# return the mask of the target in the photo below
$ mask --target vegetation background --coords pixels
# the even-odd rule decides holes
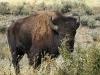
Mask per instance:
[[[75,49],[73,53],[69,53],[66,49],[65,43],[66,39],[64,39],[64,40],[61,47],[60,46],[59,50],[61,54],[57,59],[47,60],[49,61],[44,61],[44,59],[42,59],[42,64],[36,69],[29,68],[27,56],[26,54],[20,63],[21,75],[100,75],[100,0],[60,0],[16,0],[18,1],[12,0],[0,0],[0,75],[15,75],[13,66],[11,60],[12,60],[9,47],[8,46],[7,38],[6,33],[7,35],[7,29],[13,20],[16,20],[22,17],[26,17],[39,11],[44,10],[53,11],[57,11],[61,12],[66,16],[80,16],[81,18],[81,26],[78,28],[77,33],[75,37],[75,46],[74,44]]]
[[[14,5],[18,5],[18,3],[26,2],[30,2],[31,4],[35,2],[37,4],[39,4],[43,2],[44,1],[47,5],[50,4],[55,4],[53,3],[61,4],[61,2],[68,1],[72,2],[76,2],[76,0],[54,0],[56,1],[52,0],[0,0],[0,2],[9,2],[9,4]],[[87,5],[92,6],[96,6],[100,5],[100,0],[77,0],[77,2],[84,1]]]

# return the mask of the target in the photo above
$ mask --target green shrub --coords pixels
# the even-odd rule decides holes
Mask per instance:
[[[2,38],[4,39],[0,40],[0,50],[1,48],[0,53],[0,59],[4,59],[7,55],[8,56],[6,49],[7,51],[7,41],[8,43],[7,38]]]
[[[2,38],[4,39],[0,40],[0,48],[6,45],[4,44],[7,44],[8,40],[7,42],[7,38]]]
[[[95,42],[90,45],[85,47],[82,47],[79,43],[78,46],[74,49],[76,50],[76,54],[74,55],[73,55],[66,50],[65,44],[62,44],[61,48],[60,49],[62,55],[64,59],[64,63],[62,65],[63,68],[59,71],[59,75],[100,75],[100,49],[97,47]]]
[[[61,11],[62,13],[66,13],[71,11],[72,6],[71,3],[67,2],[61,4],[64,6],[62,6]]]
[[[88,73],[87,69],[84,68],[88,66],[85,65],[88,64],[86,60],[87,60],[86,55],[87,54],[86,50],[85,50],[80,46],[78,45],[76,49],[75,49],[77,54],[75,56],[70,53],[70,52],[66,50],[66,43],[65,45],[66,41],[65,43],[66,40],[64,40],[60,48],[60,51],[62,52],[60,52],[63,57],[64,61],[64,63],[62,65],[63,69],[62,67],[61,71],[58,72],[60,72],[59,75],[88,75],[90,75],[86,73]],[[62,73],[63,74],[61,74],[61,73]]]
[[[24,3],[20,4],[14,8],[13,13],[14,11],[14,15],[27,15],[31,14],[33,9],[32,8],[30,4],[28,3],[22,2]]]
[[[87,25],[88,23],[88,27],[92,28],[96,27],[94,25],[95,21],[92,17],[90,20],[89,18]]]
[[[88,25],[88,21],[89,21],[88,17],[84,17],[82,18],[81,19],[81,23],[83,26],[87,26]]]
[[[100,49],[95,49],[95,52],[93,54],[93,60],[94,58],[93,65],[93,73],[99,75],[100,75]]]
[[[62,65],[62,69],[60,69],[59,74],[60,75],[73,75],[73,69],[71,69],[75,67],[74,62],[73,56],[72,56],[71,52],[68,51],[66,45],[66,41],[67,39],[65,37],[62,43],[60,48],[59,49],[60,52],[63,58],[64,62]]]
[[[51,11],[60,11],[61,7],[59,4],[53,4],[52,7]]]
[[[22,14],[26,15],[30,15],[32,11],[31,10],[30,8],[25,8],[22,10]]]
[[[79,15],[79,11],[77,10],[73,10],[72,13],[73,16],[78,16]]]
[[[96,30],[91,33],[90,34],[92,37],[94,41],[100,41],[100,36],[99,38],[100,33],[99,35],[98,30]]]
[[[93,15],[94,13],[93,9],[85,4],[86,3],[80,3],[80,7],[84,10],[82,11],[86,11],[84,12],[89,15]]]
[[[80,3],[80,5],[84,10],[87,6],[88,7],[85,3]]]
[[[14,15],[22,15],[23,14],[22,10],[23,12],[24,6],[25,5],[18,5],[14,10]]]
[[[93,9],[87,6],[87,7],[84,8],[84,9],[86,13],[86,14],[91,15],[93,15],[94,14]]]
[[[42,74],[40,75],[47,75],[44,73]]]
[[[100,22],[100,14],[96,15],[94,17],[95,20],[99,20]]]
[[[100,75],[100,51],[99,47],[96,46],[96,43],[94,43],[92,47],[90,58],[91,60],[91,65],[92,63],[91,67],[92,65],[91,69],[92,67],[91,71],[91,75]]]
[[[96,19],[94,19],[91,17],[92,18],[84,17],[82,18],[81,19],[81,23],[83,26],[87,26],[91,28],[92,28],[96,27],[94,26],[95,20]]]
[[[77,8],[81,5],[79,3],[75,2],[73,2],[72,5],[73,8]]]
[[[8,2],[0,2],[0,14],[4,15],[5,14],[10,14],[10,8]]]
[[[40,11],[41,10],[46,10],[46,4],[43,2],[38,5]]]
[[[4,34],[5,33],[7,29],[7,25],[3,24],[4,25],[0,25],[0,33]]]

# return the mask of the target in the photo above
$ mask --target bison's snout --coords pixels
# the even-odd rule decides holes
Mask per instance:
[[[66,42],[66,46],[68,51],[73,52],[74,50],[74,40],[71,40]]]
[[[68,51],[73,52],[75,50],[73,49],[68,49]]]

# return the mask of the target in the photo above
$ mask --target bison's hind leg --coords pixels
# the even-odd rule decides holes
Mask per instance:
[[[14,48],[11,48],[12,54],[11,52],[12,56],[12,62],[15,69],[15,71],[16,75],[20,75],[19,62],[22,58],[24,54],[22,51],[17,48],[13,49]]]
[[[35,62],[35,67],[33,68],[36,68],[40,65],[42,60],[42,56],[41,52],[39,52],[37,60]]]
[[[18,56],[17,53],[17,49],[13,49],[11,46],[11,49],[12,61],[15,71],[16,75],[19,75],[20,72],[19,67],[17,56]]]

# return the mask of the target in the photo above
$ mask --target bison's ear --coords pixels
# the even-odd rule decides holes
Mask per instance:
[[[52,19],[52,15],[50,18],[50,26],[52,30],[57,31],[58,31],[58,26],[53,24]]]

